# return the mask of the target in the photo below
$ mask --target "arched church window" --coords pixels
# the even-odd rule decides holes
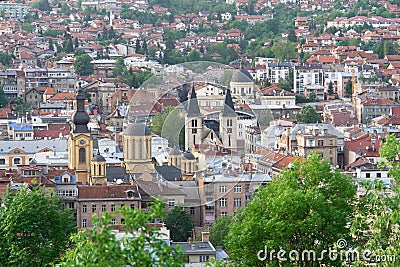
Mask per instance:
[[[86,152],[85,148],[80,148],[79,151],[79,162],[86,162]]]

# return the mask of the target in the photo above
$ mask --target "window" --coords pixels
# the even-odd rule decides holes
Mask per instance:
[[[317,142],[319,147],[325,146],[324,145],[324,141],[322,140],[318,140]]]
[[[209,260],[209,256],[207,255],[200,255],[200,262],[208,262]]]
[[[87,226],[87,219],[83,219],[82,222],[82,228],[86,228]]]
[[[240,185],[235,185],[234,188],[234,193],[241,193],[242,189],[242,186]]]
[[[21,164],[21,159],[19,158],[14,158],[13,160],[13,164],[16,165]]]
[[[190,214],[193,215],[195,214],[195,208],[194,207],[190,207]]]
[[[135,209],[135,204],[130,204],[130,208],[133,209]]]
[[[227,212],[222,212],[221,211],[220,216],[227,216]]]
[[[95,211],[96,213],[97,207],[96,205],[92,205],[92,210],[93,214]]]
[[[237,207],[241,207],[242,199],[240,198],[235,198],[234,201],[234,206]]]
[[[111,219],[111,224],[114,225],[116,224],[116,219],[114,218]]]
[[[85,148],[80,148],[79,151],[79,162],[86,162],[86,152]]]
[[[370,173],[366,173],[366,178],[370,178]]]
[[[227,202],[226,198],[221,198],[220,201],[220,207],[226,207]]]
[[[0,159],[0,165],[5,165],[5,159]]]
[[[168,206],[171,207],[175,206],[175,199],[168,199]]]
[[[381,178],[381,173],[377,173],[377,178]]]
[[[125,224],[125,219],[123,218],[121,218],[121,224]]]
[[[219,192],[222,193],[226,193],[227,187],[225,186],[219,186]]]
[[[87,212],[87,206],[85,203],[82,207],[82,212],[85,213]]]
[[[103,212],[107,211],[106,210],[106,206],[107,205],[103,204],[101,210]]]
[[[111,207],[111,211],[115,211],[115,204],[112,204]]]
[[[333,146],[333,140],[331,139],[329,141],[331,146],[332,144]]]

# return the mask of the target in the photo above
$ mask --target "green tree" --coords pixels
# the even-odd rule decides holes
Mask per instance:
[[[324,250],[334,245],[338,239],[348,237],[349,232],[348,225],[351,221],[351,217],[356,189],[351,177],[341,173],[337,170],[333,171],[328,161],[320,159],[318,154],[314,153],[305,160],[296,160],[292,166],[278,177],[274,178],[270,184],[263,188],[259,188],[252,200],[244,209],[236,215],[226,240],[226,247],[230,252],[230,259],[239,266],[255,267],[260,266],[299,266],[316,266],[314,261],[303,261],[301,256],[304,250],[314,250],[318,256]],[[273,249],[277,252],[282,249],[287,252],[285,257],[289,258],[288,253],[293,250],[298,251],[300,255],[298,260],[291,261],[290,265],[275,258],[269,261],[269,254]],[[264,249],[267,248],[267,261],[263,261],[258,258],[257,254],[262,258]],[[322,264],[327,263],[327,257],[319,263]]]
[[[23,22],[21,26],[22,30],[24,30],[32,33],[35,29],[35,27],[32,23],[28,22]]]
[[[188,213],[181,207],[176,206],[165,215],[164,223],[167,225],[166,226],[170,231],[171,239],[175,242],[187,242],[188,238],[192,236],[192,219]]]
[[[229,232],[230,228],[230,226],[233,222],[233,218],[228,216],[220,216],[214,221],[214,225],[211,227],[210,232],[210,242],[215,246],[223,246],[225,245],[224,241]]]
[[[60,256],[70,244],[69,239],[70,235],[75,231],[75,220],[70,209],[60,210],[60,202],[51,190],[41,187],[37,187],[32,190],[25,188],[18,192],[13,192],[9,193],[5,196],[3,204],[0,208],[0,265],[5,267],[10,266],[48,266],[59,261]]]
[[[7,106],[8,104],[8,102],[5,96],[4,90],[1,87],[0,90],[0,108],[3,108]]]
[[[350,80],[346,83],[345,90],[345,96],[351,96],[352,94],[353,89],[353,85],[351,80]]]
[[[87,54],[85,53],[79,56],[76,56],[75,62],[74,63],[75,73],[81,76],[85,76],[93,74],[94,72],[92,62],[91,64],[92,58]]]
[[[400,234],[399,230],[400,226],[400,197],[399,192],[400,170],[400,165],[397,160],[400,150],[400,141],[393,135],[388,135],[379,152],[381,156],[384,160],[379,163],[381,168],[389,169],[388,173],[390,177],[394,178],[393,185],[384,185],[381,180],[369,181],[363,181],[358,184],[366,190],[365,194],[356,207],[355,213],[355,217],[351,226],[351,229],[354,240],[353,246],[360,251],[370,250],[373,255],[381,256],[400,255]],[[398,262],[389,260],[377,264],[377,266],[398,266]],[[360,261],[356,262],[354,266],[365,266],[370,264],[363,259]]]
[[[113,72],[113,73],[115,77],[123,75],[127,72],[126,65],[125,67],[124,60],[121,58],[117,58],[116,61],[115,66]]]
[[[272,47],[272,51],[274,55],[280,62],[296,58],[297,54],[296,48],[296,44],[295,43],[283,41],[278,41],[280,42],[276,42]]]
[[[304,106],[303,108],[302,106],[300,113],[296,115],[296,120],[301,123],[316,123],[320,122],[320,118],[318,114],[315,109],[311,106]]]
[[[328,94],[331,95],[334,93],[333,83],[334,82],[330,81],[328,87]]]
[[[132,209],[126,205],[113,213],[103,213],[101,218],[93,217],[93,228],[89,230],[79,232],[71,237],[74,243],[74,247],[68,251],[63,259],[61,266],[75,267],[94,266],[101,267],[116,266],[169,266],[174,267],[183,265],[183,257],[182,252],[178,249],[169,245],[164,241],[165,237],[160,234],[157,228],[148,227],[151,222],[164,216],[162,201],[155,200],[150,207],[150,211],[147,213],[139,209]],[[119,240],[113,231],[114,229],[111,223],[112,218],[118,214],[125,220],[121,230],[127,233]]]
[[[5,66],[9,66],[12,62],[15,57],[15,56],[11,54],[11,55],[5,52],[0,52],[0,63]]]

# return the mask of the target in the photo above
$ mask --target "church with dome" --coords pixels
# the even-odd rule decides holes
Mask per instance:
[[[120,167],[107,167],[106,160],[103,156],[98,153],[94,156],[94,139],[88,126],[90,120],[89,116],[85,110],[85,97],[82,89],[79,89],[76,97],[77,109],[71,118],[72,127],[68,140],[68,168],[76,173],[76,183],[84,185],[90,185],[103,184],[109,182],[115,182],[115,172],[119,173],[117,177],[122,183],[129,183],[134,182],[131,180],[157,183],[161,179],[165,177],[174,180],[184,180],[191,179],[197,169],[196,159],[190,151],[182,152],[177,149],[168,149],[168,158],[166,166],[160,166],[156,167],[152,157],[152,140],[153,136],[148,126],[144,123],[130,122],[123,133],[123,139],[122,143],[123,151],[123,160]],[[113,169],[113,174],[109,171]]]

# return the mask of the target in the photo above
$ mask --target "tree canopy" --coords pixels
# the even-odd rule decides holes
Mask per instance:
[[[259,189],[252,200],[245,209],[235,216],[226,240],[226,246],[230,253],[231,260],[240,266],[276,266],[288,263],[280,262],[275,258],[267,262],[260,260],[257,255],[257,251],[264,250],[267,245],[269,253],[272,249],[277,252],[282,249],[288,253],[292,250],[299,251],[300,256],[303,250],[312,249],[319,253],[323,250],[333,246],[338,239],[347,237],[349,233],[348,225],[351,217],[356,189],[351,177],[336,171],[332,170],[328,161],[320,159],[318,154],[313,154],[304,160],[296,160],[291,168],[283,172],[280,176],[275,178],[268,186]],[[291,262],[297,266],[314,266],[312,261],[302,261],[301,257]]]
[[[169,266],[174,267],[183,265],[183,255],[181,251],[175,247],[171,246],[164,240],[167,237],[161,235],[158,228],[149,227],[149,224],[164,216],[163,205],[161,201],[155,200],[150,207],[150,211],[147,213],[139,209],[132,209],[126,205],[113,213],[104,213],[101,218],[93,217],[93,228],[86,231],[81,231],[73,235],[72,240],[75,246],[67,252],[63,259],[61,266],[75,267],[82,266],[94,266],[98,267],[121,266]],[[122,216],[124,222],[121,229],[125,234],[119,239],[115,234],[111,220],[117,215]]]
[[[75,73],[76,73],[81,76],[87,76],[93,74],[94,72],[92,62],[91,64],[92,59],[88,54],[84,53],[84,54],[78,56],[77,55],[74,63]]]
[[[12,192],[7,194],[4,199],[3,203],[0,207],[0,265],[5,267],[10,266],[48,266],[58,261],[62,252],[69,247],[70,242],[69,238],[71,233],[75,232],[75,220],[70,209],[60,210],[60,200],[48,189],[38,187],[31,190],[24,188],[18,192]]]
[[[233,218],[228,216],[220,216],[214,221],[214,225],[211,227],[210,232],[210,242],[215,246],[224,246],[225,242],[225,238],[228,234],[230,229],[230,225],[232,224],[233,220]]]
[[[164,222],[166,226],[170,231],[171,239],[175,242],[187,242],[188,238],[192,236],[192,219],[189,214],[185,211],[183,207],[176,206],[168,212],[165,217]]]
[[[320,118],[318,114],[315,109],[311,106],[304,106],[303,108],[302,106],[300,113],[296,115],[296,119],[298,122],[305,123],[316,123],[320,122]]]

